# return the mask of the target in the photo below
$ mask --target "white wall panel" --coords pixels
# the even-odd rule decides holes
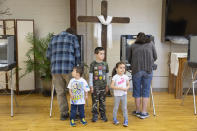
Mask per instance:
[[[19,75],[20,77],[23,73],[24,74],[26,68],[25,65],[24,61],[27,60],[26,55],[26,54],[28,50],[31,46],[31,44],[27,42],[27,41],[26,37],[28,33],[33,33],[33,21],[29,21],[17,20],[17,31],[18,47],[18,65],[21,70],[19,70]],[[35,90],[35,81],[34,72],[32,72],[23,77],[19,80],[19,91]]]

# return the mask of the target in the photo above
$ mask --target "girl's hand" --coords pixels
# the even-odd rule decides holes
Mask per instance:
[[[121,87],[118,87],[117,90],[120,90],[125,91],[125,88]]]
[[[127,88],[123,88],[124,91],[127,92]]]
[[[122,88],[123,91],[127,92],[128,88]]]

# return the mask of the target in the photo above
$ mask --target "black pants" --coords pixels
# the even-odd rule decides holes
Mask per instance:
[[[94,88],[92,95],[92,111],[93,115],[98,115],[98,108],[97,104],[99,103],[99,109],[100,115],[105,115],[106,109],[105,105],[105,101],[106,95],[105,88],[100,88],[102,89],[98,88]]]

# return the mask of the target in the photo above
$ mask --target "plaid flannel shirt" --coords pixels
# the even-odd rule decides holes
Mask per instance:
[[[46,55],[46,57],[50,60],[51,64],[51,73],[54,74],[67,74],[71,72],[72,72],[74,66],[77,66],[77,64],[80,64],[80,48],[77,36],[70,34],[64,31],[59,34],[53,37],[50,43],[49,44]]]

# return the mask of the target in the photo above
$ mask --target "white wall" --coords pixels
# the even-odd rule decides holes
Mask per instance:
[[[168,43],[161,43],[160,39],[161,33],[161,28],[162,0],[108,0],[108,14],[112,16],[125,16],[131,18],[131,23],[127,24],[113,24],[113,49],[108,49],[108,61],[111,70],[114,67],[115,63],[120,60],[120,35],[125,34],[136,34],[141,31],[155,36],[156,47],[158,54],[158,59],[156,62],[158,65],[158,70],[154,72],[153,85],[154,88],[168,88],[168,53],[171,51],[181,52],[186,51],[187,46],[181,45],[172,45]],[[12,15],[10,16],[4,16],[0,18],[31,19],[35,19],[35,30],[38,36],[43,36],[50,32],[58,33],[70,26],[70,7],[69,0],[5,0],[4,6],[10,8]],[[78,21],[78,33],[86,35],[85,42],[85,52],[86,62],[89,64],[93,59],[93,51],[97,44],[93,40],[93,24],[79,23]],[[100,15],[100,5],[101,0],[78,0],[78,15]]]
[[[50,32],[58,33],[64,30],[70,26],[70,0],[4,0],[3,6],[10,8],[10,11],[12,15],[8,16],[4,16],[0,17],[6,19],[34,19],[35,25],[35,31],[37,36],[44,36]]]
[[[86,58],[85,60],[87,64],[91,64],[90,63],[92,60],[94,55],[93,51],[94,47],[93,38],[93,34],[92,30],[93,28],[93,24],[84,23],[80,22],[77,22],[77,30],[78,34],[86,36],[84,38],[85,43],[84,44],[85,49],[84,52],[84,57]],[[93,0],[77,0],[77,14],[78,16],[82,15],[84,16],[89,15],[87,16],[93,15],[93,7],[92,3],[93,5]]]
[[[168,55],[170,51],[174,51],[179,52],[186,51],[185,46],[181,45],[172,45],[168,43],[161,43],[161,37],[162,9],[162,0],[108,0],[108,15],[113,16],[131,17],[131,22],[128,24],[113,24],[113,49],[108,49],[107,60],[109,64],[111,70],[120,59],[120,35],[127,34],[136,34],[139,32],[144,32],[148,34],[152,34],[155,38],[156,47],[158,54],[158,60],[155,62],[159,65],[157,71],[154,71],[153,84],[153,88],[162,88],[168,89],[168,76],[169,72],[168,67]],[[78,0],[78,2],[84,3],[78,6],[78,15],[100,15],[101,5],[101,1],[95,0]],[[90,48],[86,51],[88,54],[92,54],[87,57],[87,63],[90,63],[93,59],[93,49],[97,46],[94,41],[94,45],[92,38],[93,30],[93,24],[87,23],[89,24],[79,23],[78,21],[78,32],[82,34],[87,34],[88,38],[86,45]]]

